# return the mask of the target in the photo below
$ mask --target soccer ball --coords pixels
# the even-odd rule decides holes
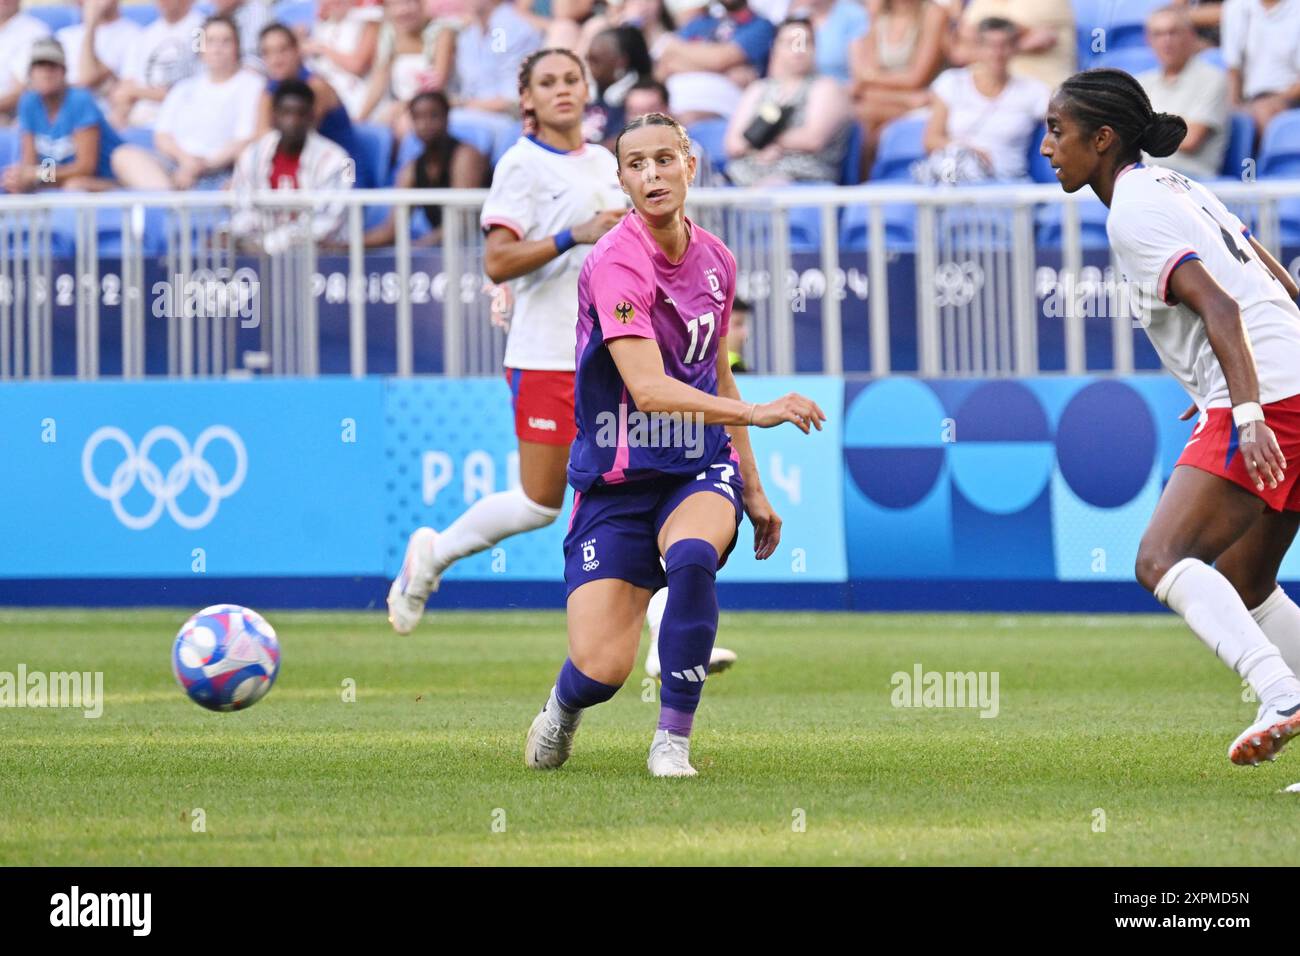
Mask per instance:
[[[177,634],[172,655],[173,673],[190,699],[208,709],[222,712],[249,708],[269,692],[278,674],[280,663],[280,647],[275,631],[258,612],[236,605],[214,605],[201,610],[188,619]]]

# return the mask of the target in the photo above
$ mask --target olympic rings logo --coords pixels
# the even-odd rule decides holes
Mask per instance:
[[[112,426],[101,427],[90,436],[82,452],[82,473],[87,486],[93,494],[110,502],[115,515],[122,524],[131,530],[143,530],[155,525],[165,508],[179,527],[194,531],[209,524],[215,516],[221,500],[229,497],[242,486],[247,470],[247,454],[243,442],[234,430],[224,425],[211,425],[200,434],[192,449],[187,439],[175,427],[164,425],[148,430],[137,449],[132,440],[122,429]],[[97,449],[106,442],[114,442],[122,448],[125,458],[115,468],[107,484],[100,482],[94,471],[93,457]],[[235,458],[234,473],[224,482],[220,481],[213,466],[203,456],[213,441],[225,441],[233,451]],[[191,515],[181,510],[177,499],[192,481],[208,498],[207,504],[199,513]],[[139,516],[128,511],[122,501],[138,482],[155,499],[148,511]],[[151,452],[159,442],[171,443],[180,454],[165,475],[151,459]]]

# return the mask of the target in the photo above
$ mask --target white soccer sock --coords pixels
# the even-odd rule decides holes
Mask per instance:
[[[509,536],[543,527],[554,521],[562,509],[545,507],[532,501],[518,488],[482,497],[438,535],[434,548],[433,559],[440,573],[457,560],[484,550]]]
[[[1300,693],[1300,682],[1284,660],[1277,647],[1268,639],[1228,580],[1214,568],[1195,558],[1184,558],[1168,570],[1154,589],[1156,598],[1182,616],[1192,630],[1223,661],[1251,685],[1260,701],[1265,702]]]
[[[1269,639],[1278,649],[1281,655],[1293,672],[1300,673],[1300,608],[1279,585],[1265,601],[1251,611],[1252,616]]]

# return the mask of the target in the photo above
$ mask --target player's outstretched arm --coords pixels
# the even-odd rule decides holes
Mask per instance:
[[[1202,318],[1213,351],[1225,375],[1236,420],[1242,405],[1246,407],[1248,422],[1238,420],[1240,447],[1248,472],[1261,491],[1265,483],[1274,488],[1283,477],[1285,462],[1279,444],[1263,417],[1259,404],[1259,389],[1257,371],[1238,305],[1213,278],[1199,259],[1192,259],[1176,268],[1169,281],[1169,289],[1177,300],[1196,312]]]
[[[705,424],[773,426],[789,421],[807,433],[813,428],[821,429],[826,416],[814,401],[793,393],[769,403],[746,403],[735,398],[711,395],[666,374],[658,344],[652,339],[635,336],[625,336],[609,341],[608,347],[622,379],[639,410],[648,413],[703,414]]]

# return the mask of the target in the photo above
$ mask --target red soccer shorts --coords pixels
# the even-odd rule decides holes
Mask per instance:
[[[1261,498],[1270,509],[1277,511],[1300,511],[1300,424],[1300,395],[1292,397],[1263,406],[1265,422],[1275,434],[1287,465],[1284,480],[1275,488],[1257,489],[1249,474],[1238,446],[1238,433],[1229,407],[1212,408],[1199,420],[1176,465],[1188,465],[1232,481]]]
[[[570,445],[576,436],[574,401],[575,373],[571,371],[506,369],[505,377],[511,389],[517,439],[551,445]]]

